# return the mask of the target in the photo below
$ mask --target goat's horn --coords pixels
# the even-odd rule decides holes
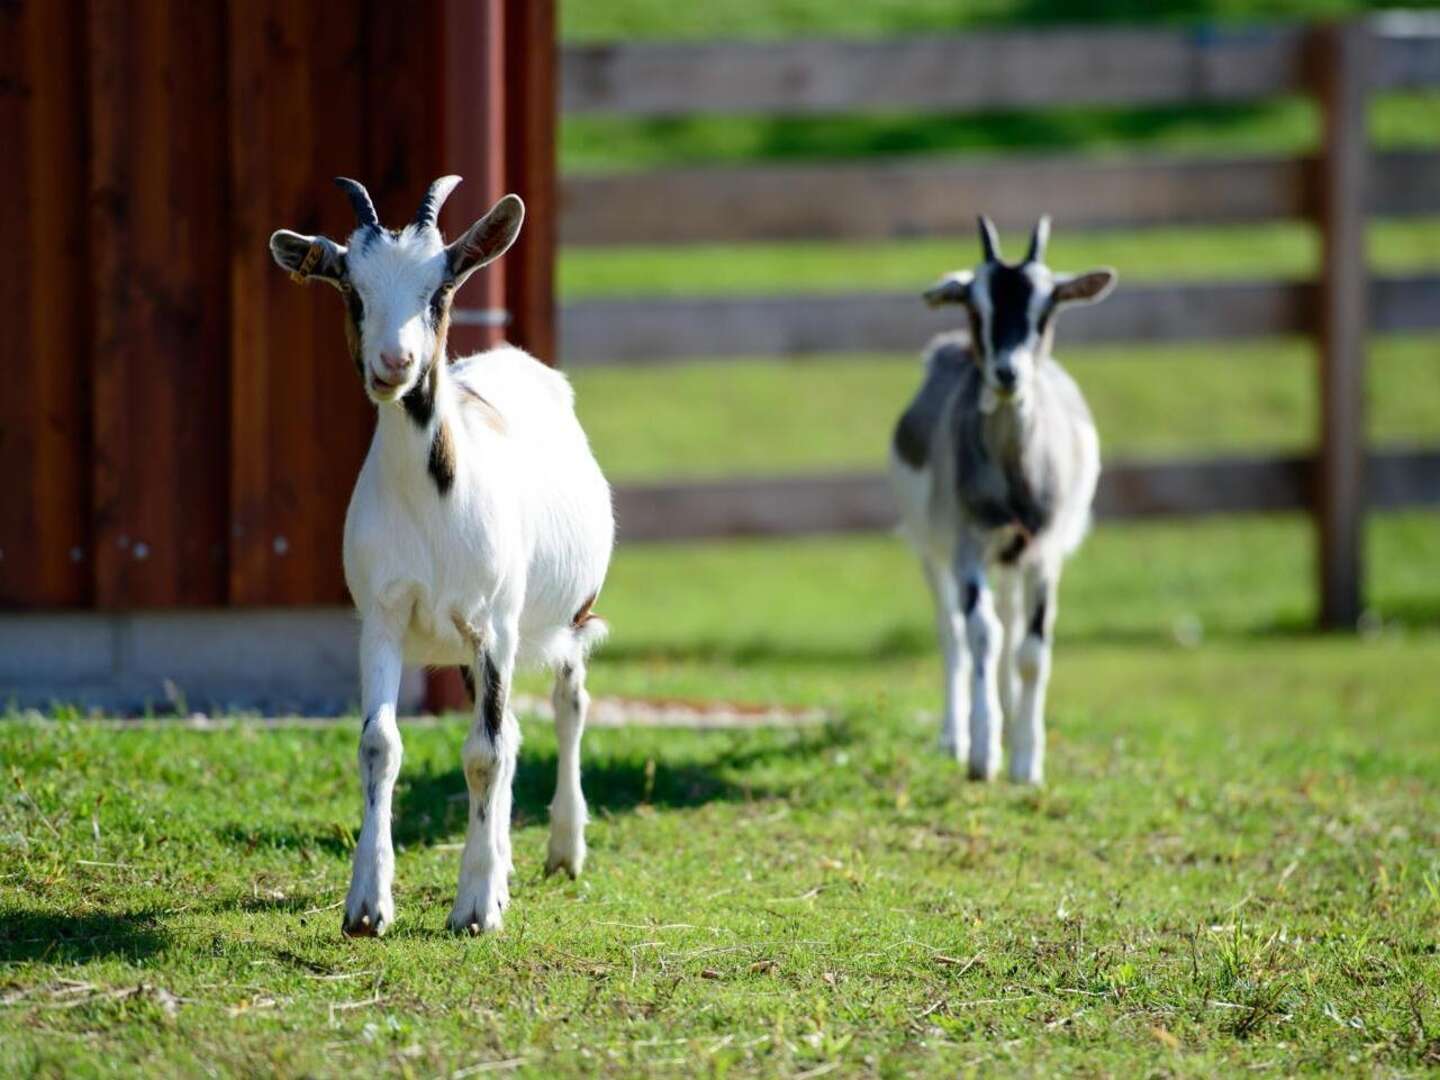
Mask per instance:
[[[436,179],[429,187],[420,205],[413,222],[414,226],[419,229],[436,227],[439,211],[456,186],[462,181],[459,175],[448,175]]]
[[[1049,215],[1042,215],[1038,221],[1033,232],[1026,260],[1028,262],[1042,262],[1049,237],[1051,224]]]
[[[334,182],[347,195],[361,227],[379,227],[379,219],[370,196],[364,185],[352,179],[344,177],[337,177]]]
[[[982,251],[985,261],[1000,261],[1000,246],[994,225],[989,218],[983,215],[978,215],[978,221]]]

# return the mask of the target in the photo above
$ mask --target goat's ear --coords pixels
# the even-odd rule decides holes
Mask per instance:
[[[447,247],[447,254],[450,276],[457,285],[463,282],[470,274],[498,258],[513,244],[521,228],[525,211],[523,202],[517,195],[507,194],[486,214]]]
[[[969,302],[971,286],[974,278],[973,271],[963,270],[948,275],[922,294],[928,306],[935,307],[947,304],[965,304]]]
[[[312,279],[322,280],[338,288],[344,279],[346,249],[323,236],[307,236],[288,230],[277,230],[270,238],[269,245],[274,261],[296,281],[302,283]]]
[[[1084,273],[1073,275],[1056,275],[1053,298],[1057,305],[1074,305],[1095,303],[1105,298],[1113,288],[1118,278],[1116,272],[1109,267]]]

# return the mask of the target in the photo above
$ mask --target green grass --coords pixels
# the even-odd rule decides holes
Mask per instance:
[[[399,924],[384,942],[344,942],[337,929],[358,807],[353,729],[202,732],[14,719],[0,725],[7,789],[0,811],[0,1070],[7,1075],[193,1074],[348,1075],[360,1070],[431,1076],[507,1061],[522,1075],[794,1075],[834,1066],[837,1075],[937,1075],[973,1070],[1037,1073],[1422,1072],[1439,1064],[1440,756],[1433,674],[1440,661],[1440,536],[1431,517],[1382,518],[1371,530],[1378,629],[1362,641],[1309,636],[1308,530],[1290,518],[1099,530],[1066,577],[1052,704],[1051,785],[1039,792],[968,784],[933,749],[936,670],[917,573],[897,542],[884,538],[625,551],[605,597],[617,638],[593,671],[596,692],[727,695],[829,705],[837,720],[820,730],[742,733],[596,729],[587,736],[586,783],[594,813],[591,868],[578,884],[539,877],[555,751],[548,725],[527,722],[517,792],[515,901],[501,936],[459,940],[443,932],[463,828],[460,720],[408,728],[397,806]]]
[[[562,123],[559,147],[561,167],[567,173],[601,173],[665,167],[843,160],[870,156],[965,155],[972,157],[1041,152],[1076,152],[1090,155],[1145,152],[1196,155],[1293,154],[1313,151],[1319,141],[1319,115],[1312,103],[1297,98],[1243,105],[1136,108],[1083,108],[959,115],[707,116],[652,118],[569,116]],[[1387,150],[1436,146],[1440,94],[1412,93],[1377,96],[1371,108],[1371,131],[1376,145]]]
[[[882,468],[893,423],[919,381],[919,363],[914,356],[687,364],[656,368],[590,369],[574,373],[581,416],[602,462],[613,480]],[[1089,398],[1108,458],[1299,450],[1313,446],[1318,425],[1313,347],[1304,341],[1064,349],[1059,351]],[[1440,338],[1421,336],[1378,339],[1371,353],[1368,427],[1373,443],[1440,443]]]
[[[942,273],[978,260],[977,239],[967,236],[896,241],[694,245],[685,247],[643,246],[565,249],[558,263],[558,287],[563,300],[601,299],[634,295],[687,296],[718,294],[813,293],[925,289]],[[1049,261],[1058,268],[1076,269],[1107,264],[1121,269],[1122,286],[1138,282],[1313,277],[1319,265],[1319,241],[1312,227],[1286,222],[1221,227],[1169,228],[1109,233],[1067,231],[1059,222],[1049,248]],[[1378,273],[1432,272],[1440,263],[1440,218],[1377,221],[1370,229],[1370,263]],[[1016,231],[1001,236],[1006,252],[1022,253],[1029,236]]]
[[[567,0],[559,6],[561,35],[567,41],[737,37],[772,38],[823,34],[866,37],[878,35],[953,31],[1010,24],[1251,22],[1255,21],[1328,18],[1396,5],[1378,0],[1106,0],[1082,4],[1058,0],[976,0],[962,5],[945,0],[868,0],[846,4],[815,0],[731,0],[724,4],[679,4],[656,0],[612,0],[604,4],[586,0]],[[1413,0],[1403,6],[1412,9],[1433,8],[1436,0]]]

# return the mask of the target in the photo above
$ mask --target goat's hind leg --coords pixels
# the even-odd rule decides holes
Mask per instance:
[[[365,813],[353,860],[352,876],[341,929],[348,936],[377,936],[384,933],[394,921],[393,885],[394,859],[391,832],[392,794],[401,763],[403,748],[395,716],[402,670],[400,641],[382,615],[366,615],[361,626],[361,662],[363,719],[358,758]]]
[[[582,658],[563,663],[557,673],[552,698],[555,716],[557,743],[557,777],[555,795],[550,807],[550,830],[545,871],[547,875],[562,869],[573,879],[581,873],[587,852],[584,832],[589,817],[580,777],[580,747],[590,698],[585,686],[586,668]]]
[[[447,924],[452,931],[476,934],[501,928],[501,914],[509,899],[508,879],[511,867],[509,834],[513,783],[520,739],[519,726],[508,704],[517,646],[516,627],[495,627],[489,639],[477,640],[475,667],[478,695],[474,717],[462,750],[462,761],[469,797],[466,839],[462,856],[457,895]]]

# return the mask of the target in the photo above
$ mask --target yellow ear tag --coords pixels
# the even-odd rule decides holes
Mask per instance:
[[[318,241],[312,243],[299,268],[291,272],[291,279],[297,283],[304,283],[324,252],[323,246]]]

